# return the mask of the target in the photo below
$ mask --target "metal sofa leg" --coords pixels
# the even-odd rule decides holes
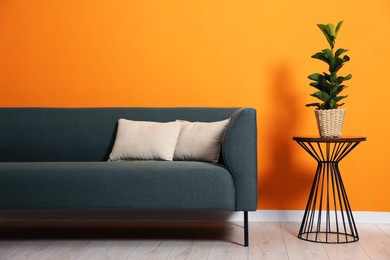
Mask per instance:
[[[244,211],[244,246],[247,247],[248,247],[249,243],[248,238],[248,211]]]

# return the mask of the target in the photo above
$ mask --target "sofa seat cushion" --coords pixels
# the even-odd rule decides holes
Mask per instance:
[[[123,161],[121,162],[30,162],[18,163],[8,162],[0,163],[0,208],[21,210],[28,209],[95,209],[164,210],[197,210],[235,210],[235,189],[232,175],[222,166],[203,162],[139,161]]]

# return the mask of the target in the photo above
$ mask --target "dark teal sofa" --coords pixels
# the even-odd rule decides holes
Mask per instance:
[[[125,210],[161,211],[200,210],[244,211],[244,220],[245,246],[248,246],[248,211],[255,211],[257,206],[257,138],[256,111],[251,108],[0,108],[0,210]],[[136,120],[166,122],[178,119],[209,122],[231,118],[229,125],[222,143],[220,160],[218,164],[189,161],[138,161],[106,162],[114,143],[118,118]]]

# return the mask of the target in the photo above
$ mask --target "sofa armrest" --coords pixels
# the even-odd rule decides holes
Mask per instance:
[[[222,144],[222,154],[225,165],[232,175],[234,179],[236,191],[236,211],[253,211],[257,209],[257,133],[256,110],[252,108],[242,108],[233,113],[233,114],[224,138]]]

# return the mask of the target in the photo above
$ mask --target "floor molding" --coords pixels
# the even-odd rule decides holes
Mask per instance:
[[[258,221],[271,222],[275,221],[280,222],[301,222],[304,214],[304,210],[257,210],[259,211],[249,213],[249,221]],[[373,223],[390,224],[390,212],[379,212],[357,211],[353,211],[353,216],[356,223]],[[233,221],[238,221],[242,218],[238,212],[234,212],[238,216],[231,216]]]

